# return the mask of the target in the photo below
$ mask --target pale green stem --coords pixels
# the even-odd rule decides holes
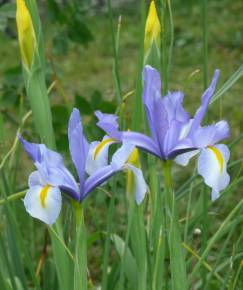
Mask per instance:
[[[113,192],[110,200],[109,205],[107,220],[107,231],[104,249],[103,261],[102,270],[102,290],[106,290],[107,289],[108,275],[108,266],[110,249],[111,237],[112,226],[113,220],[113,215],[115,203],[115,190],[111,191]],[[113,184],[113,189],[115,189],[115,180]]]
[[[86,230],[84,221],[83,206],[82,204],[75,202],[73,202],[74,207],[75,211],[76,227],[75,248],[74,265],[74,290],[86,290],[87,288],[87,257]]]
[[[232,288],[229,290],[236,290],[237,284],[240,277],[240,273],[243,267],[243,260],[241,260],[241,261],[238,268],[234,279],[233,282]]]
[[[48,227],[49,231],[52,232],[57,239],[60,243],[61,245],[65,250],[71,259],[72,260],[74,261],[74,259],[73,255],[70,250],[67,246],[63,240],[54,229],[53,227]]]
[[[171,166],[171,161],[163,161],[163,171],[165,191],[166,220],[166,227],[168,240],[170,261],[170,268],[172,279],[172,290],[188,290],[186,271],[186,265],[183,252],[182,245],[181,237],[180,233],[178,216],[176,207],[175,198],[172,185]]]
[[[127,251],[130,234],[131,233],[132,219],[133,219],[135,202],[132,199],[129,205],[128,222],[128,224],[125,238],[125,242],[123,252],[121,259],[121,267],[119,281],[119,290],[125,289],[124,288],[124,278],[125,262]]]
[[[24,190],[6,197],[6,198],[0,200],[0,205],[3,205],[9,202],[14,201],[23,197],[25,194],[27,190]]]

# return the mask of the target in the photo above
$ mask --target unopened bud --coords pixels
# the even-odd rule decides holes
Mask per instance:
[[[24,0],[17,0],[16,3],[17,3],[16,18],[18,34],[19,43],[22,60],[24,66],[30,69],[32,64],[33,56],[36,45],[36,39],[33,25],[31,16],[29,11],[26,5]]]
[[[145,54],[147,53],[154,43],[159,49],[160,45],[160,38],[161,26],[160,21],[158,17],[156,8],[154,0],[152,0],[149,7],[148,15],[146,20],[145,31],[144,46],[145,50]]]

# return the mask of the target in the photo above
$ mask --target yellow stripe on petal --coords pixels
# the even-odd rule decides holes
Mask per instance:
[[[109,139],[106,139],[100,142],[96,147],[94,151],[94,160],[95,160],[100,152],[105,146],[106,145],[115,141],[115,140],[111,138],[107,138]]]
[[[209,148],[215,155],[220,167],[220,172],[222,173],[223,171],[224,159],[220,151],[220,150],[215,147],[211,146],[208,146],[208,150]]]
[[[135,180],[134,173],[129,169],[127,172],[126,189],[126,191],[128,195],[128,199],[132,198],[134,193],[135,184]],[[139,150],[135,147],[131,154],[130,155],[126,163],[129,163],[138,168],[141,168],[141,165],[139,159]]]
[[[139,155],[139,150],[136,148],[134,148],[134,149],[130,155],[127,161],[127,163],[129,163],[133,165],[138,168],[140,168]]]
[[[45,208],[46,206],[46,200],[48,192],[48,190],[52,187],[49,185],[47,185],[43,187],[40,192],[40,199],[42,207]]]
[[[18,0],[16,1],[17,5],[16,18],[18,33],[19,44],[23,63],[26,67],[30,69],[31,67],[34,51],[36,44],[36,39],[33,25],[30,13],[26,5],[24,0]]]

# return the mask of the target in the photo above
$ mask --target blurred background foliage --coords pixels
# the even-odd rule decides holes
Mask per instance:
[[[114,112],[116,105],[115,91],[112,76],[113,54],[109,20],[106,1],[77,0],[65,1],[49,0],[47,1],[39,1],[39,5],[45,38],[46,54],[48,64],[47,69],[48,84],[55,82],[51,95],[51,102],[54,115],[54,127],[61,132],[65,129],[69,108],[75,105],[80,109],[81,113],[92,119],[91,112],[95,109],[100,108],[110,112]],[[184,1],[176,0],[172,2],[175,25],[175,42],[173,58],[172,75],[170,82],[170,89],[183,89],[187,97],[185,101],[191,114],[197,105],[202,92],[201,71],[188,81],[188,76],[197,69],[201,70],[202,56],[201,7],[200,1]],[[240,20],[242,16],[243,4],[241,0],[231,1],[227,0],[217,1],[211,0],[209,4],[209,64],[210,76],[217,66],[221,70],[220,85],[238,68],[243,59],[243,24]],[[25,107],[29,107],[25,96],[21,74],[19,52],[16,35],[15,14],[15,1],[2,1],[0,3],[0,53],[1,57],[0,68],[0,81],[1,109],[11,126],[15,124],[14,104],[17,108],[22,95]],[[119,48],[120,73],[121,77],[122,91],[124,95],[134,89],[139,42],[139,1],[118,1],[113,1],[114,25],[117,25],[119,16],[121,16],[121,30]],[[239,135],[241,122],[241,103],[242,87],[239,81],[227,94],[219,104],[213,108],[212,119],[218,119],[219,115],[229,119],[234,132],[233,136]],[[62,146],[62,142],[57,142]]]
[[[117,100],[115,96],[115,86],[112,72],[113,62],[112,40],[106,0],[48,0],[38,2],[44,32],[47,64],[47,82],[51,91],[50,96],[57,147],[64,154],[68,155],[67,132],[67,124],[71,107],[78,107],[83,115],[85,130],[89,140],[99,139],[102,135],[101,131],[93,125],[96,121],[93,112],[97,109],[112,113],[117,109]],[[29,106],[24,89],[15,21],[15,1],[8,1],[0,0],[0,108],[3,118],[3,123],[0,119],[0,131],[2,143],[0,145],[0,159],[12,144],[21,119],[25,113],[29,110]],[[172,0],[175,28],[175,39],[172,64],[172,72],[169,86],[171,90],[183,90],[186,96],[185,102],[189,112],[193,113],[200,102],[200,98],[203,90],[202,73],[202,34],[201,27],[202,17],[200,1],[188,0],[189,1]],[[243,61],[243,0],[209,0],[209,69],[211,77],[213,70],[218,67],[221,71],[219,86],[223,84],[240,65]],[[117,0],[113,2],[114,23],[116,27],[120,18],[121,26],[119,48],[119,58],[122,92],[123,96],[134,90],[136,75],[139,41],[139,1],[127,1]],[[236,83],[225,95],[210,108],[209,118],[212,122],[223,118],[229,121],[232,131],[231,141],[240,135],[243,129],[242,106],[243,85],[241,80]],[[92,208],[92,203],[96,204],[96,210],[108,198],[104,195],[94,195],[90,200],[89,214],[90,218],[89,223],[90,233],[93,226],[96,230],[94,235],[90,237],[89,244],[94,242],[104,226],[106,219],[104,207],[99,213]],[[16,164],[21,162],[21,172],[14,172],[19,181],[11,190],[15,192],[26,187],[27,177],[31,170],[29,166],[22,166],[31,163],[23,153],[23,159],[18,158]],[[93,279],[100,274],[101,249],[100,245],[94,243],[92,252],[88,255],[94,266],[92,272]],[[117,203],[117,209],[121,214],[114,217],[118,233],[124,231],[124,208],[122,203]],[[30,118],[25,125],[23,131],[27,139],[38,141]],[[130,117],[132,100],[135,94],[129,93],[124,107],[128,121]],[[30,239],[43,240],[43,233],[33,229],[33,221],[30,221],[32,230]],[[231,160],[239,158],[243,152],[241,145],[235,147]],[[182,174],[175,177],[178,184],[186,178],[192,169],[185,169]],[[220,200],[216,205],[220,208],[220,214],[222,217],[227,209]],[[34,246],[41,250],[42,244],[32,244],[32,250],[33,258],[38,252]],[[25,213],[22,205],[17,204],[16,208],[24,213],[20,219],[30,219]],[[240,195],[235,195],[233,199],[229,196],[228,205],[240,199]],[[47,261],[44,271],[48,271],[48,266],[51,261]],[[239,167],[231,175],[238,175]],[[190,74],[198,70],[193,77],[189,79]],[[125,198],[122,193],[118,198]]]

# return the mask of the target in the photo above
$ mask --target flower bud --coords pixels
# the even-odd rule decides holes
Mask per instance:
[[[158,17],[156,8],[154,0],[152,0],[149,8],[147,19],[146,18],[145,33],[144,44],[145,54],[149,53],[147,52],[152,48],[153,42],[157,47],[159,50],[160,46],[160,40],[161,26],[160,21]]]
[[[29,69],[31,68],[33,57],[34,52],[36,45],[36,39],[33,25],[30,13],[26,5],[24,0],[17,0],[16,3],[17,3],[16,18],[18,34],[19,43],[20,49],[23,65]]]

